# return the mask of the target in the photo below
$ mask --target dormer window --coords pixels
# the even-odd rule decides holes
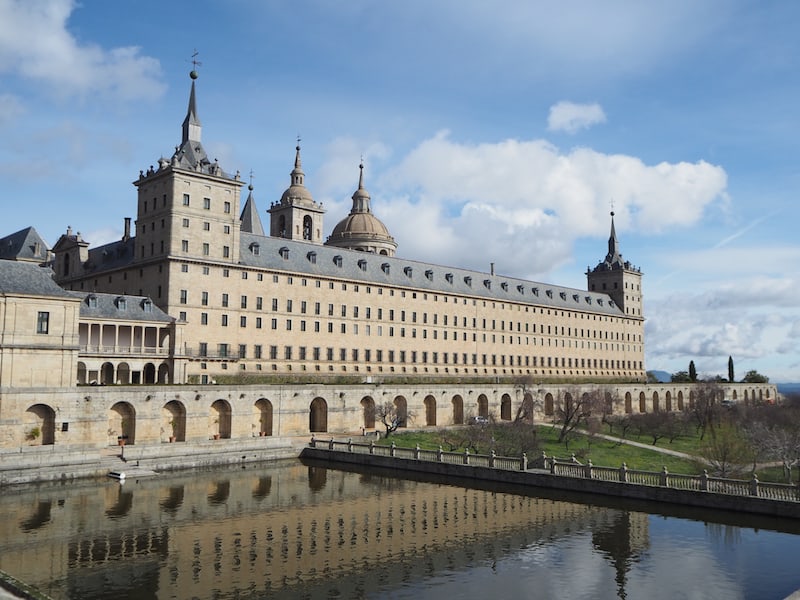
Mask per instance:
[[[485,288],[490,289],[491,289],[491,280],[487,279],[486,278],[483,282]]]
[[[552,298],[553,298],[553,294],[552,290],[548,289],[546,292],[547,297]]]
[[[573,299],[575,302],[579,302],[579,295],[577,294],[573,294]]]
[[[307,260],[312,264],[316,264],[317,260],[317,253],[313,251],[311,251],[307,253]]]
[[[509,290],[508,289],[508,283],[506,282],[502,282],[501,285],[501,289],[503,289],[505,291]]]
[[[390,267],[389,263],[382,263],[381,268],[381,269],[386,275],[390,274]]]
[[[141,305],[142,307],[143,312],[147,313],[151,313],[153,310],[153,305],[152,301],[148,298],[147,298],[143,300]]]
[[[539,291],[538,287],[535,287],[531,290],[535,297],[539,295]]]
[[[592,299],[591,296],[587,296],[586,295],[585,300],[587,304],[591,304],[592,303]]]
[[[559,294],[562,300],[566,300],[566,293],[562,291]]]
[[[433,279],[433,271],[431,270],[426,270],[425,272],[425,276],[428,280],[432,281]]]
[[[256,256],[260,255],[260,246],[258,243],[254,242],[252,243],[251,243],[249,247],[252,254]]]
[[[333,258],[333,262],[336,266],[341,268],[342,266],[342,256],[340,255],[335,255]]]
[[[357,264],[362,271],[366,271],[367,269],[367,261],[364,259],[359,259]]]
[[[125,297],[120,296],[115,299],[115,304],[119,311],[120,310],[126,310],[127,308],[127,301]]]
[[[93,294],[90,294],[87,298],[87,304],[89,308],[97,308],[98,303],[97,300],[97,296]]]
[[[516,286],[517,291],[521,294],[525,293],[524,292],[524,286],[521,284]]]
[[[467,286],[471,287],[472,281],[472,277],[468,276],[466,276],[465,278],[464,276],[464,281]]]
[[[452,273],[449,273],[445,274],[445,280],[452,285],[454,278]]]
[[[598,305],[603,306],[603,300],[598,298],[597,301]]]
[[[413,274],[413,270],[412,267],[408,266],[407,266],[405,267],[404,268],[404,272],[407,277],[411,278]]]
[[[284,260],[288,260],[289,256],[289,251],[288,247],[282,247],[278,250],[280,255]]]

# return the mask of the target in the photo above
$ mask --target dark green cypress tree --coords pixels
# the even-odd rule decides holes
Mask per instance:
[[[728,365],[728,380],[731,384],[735,381],[734,372],[734,365],[733,360],[731,356],[729,356]]]
[[[697,374],[694,362],[692,359],[689,364],[689,377],[691,382],[696,382],[697,380]]]

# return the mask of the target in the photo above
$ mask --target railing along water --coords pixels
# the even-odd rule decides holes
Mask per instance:
[[[699,476],[669,473],[665,466],[660,472],[629,469],[624,462],[620,468],[593,466],[590,460],[584,465],[573,456],[569,459],[550,458],[543,452],[539,459],[531,461],[530,467],[548,470],[553,475],[561,477],[589,479],[640,486],[661,487],[679,490],[704,492],[735,496],[757,497],[762,499],[789,502],[800,502],[800,485],[761,483],[755,475],[749,480],[741,480],[712,477],[705,471]],[[445,452],[440,445],[439,450],[422,450],[418,445],[414,448],[398,448],[393,441],[389,446],[376,444],[372,440],[368,443],[353,442],[351,438],[346,441],[331,440],[324,442],[311,436],[310,447],[403,459],[480,467],[510,471],[527,471],[529,467],[528,457],[523,453],[521,458],[497,456],[493,450],[491,454],[473,454],[466,450],[462,452]]]

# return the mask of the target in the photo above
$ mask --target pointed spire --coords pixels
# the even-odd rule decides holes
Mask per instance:
[[[296,155],[295,159],[294,168],[291,174],[291,185],[304,186],[304,173],[302,170],[301,158],[300,153],[301,148],[300,145],[300,139],[298,135],[298,144],[296,147]]]
[[[605,261],[609,263],[621,262],[621,255],[619,252],[619,245],[616,234],[614,220],[615,213],[611,210],[611,230],[608,245],[608,253]]]
[[[358,188],[352,197],[353,203],[350,215],[351,214],[362,213],[371,213],[370,196],[368,192],[364,187],[364,163],[362,158],[359,167],[360,170]]]
[[[201,123],[197,116],[195,86],[195,82],[198,77],[198,73],[194,70],[190,72],[190,78],[192,79],[191,88],[187,112],[185,119],[182,126],[182,145],[189,141],[196,142],[201,142]]]
[[[264,229],[260,218],[258,212],[253,195],[253,186],[251,182],[248,187],[249,193],[240,216],[240,231],[246,233],[251,233],[257,235],[264,236]]]

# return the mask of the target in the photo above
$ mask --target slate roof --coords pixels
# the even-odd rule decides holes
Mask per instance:
[[[32,226],[11,234],[0,239],[0,259],[5,260],[21,260],[42,263],[46,261],[48,257],[48,246],[38,233]]]
[[[625,316],[621,309],[605,294],[464,269],[443,266],[417,261],[285,239],[241,233],[240,265],[359,282],[364,284],[393,286],[434,293],[453,294],[503,302],[513,302],[569,310],[587,311],[619,317]]]
[[[28,262],[20,262],[5,260],[0,260],[0,294],[11,295],[48,296],[54,297],[75,299],[75,294],[65,290],[55,283],[52,277],[53,273],[49,268],[41,267],[36,264]]]
[[[156,306],[148,297],[140,296],[87,292],[74,292],[75,295],[81,298],[80,315],[81,319],[111,319],[121,321],[138,321],[167,323],[172,322],[173,318]]]

